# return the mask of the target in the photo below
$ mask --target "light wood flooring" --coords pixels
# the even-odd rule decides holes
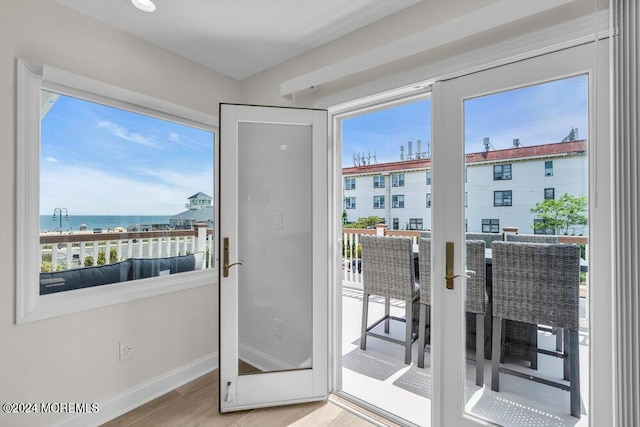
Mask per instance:
[[[262,427],[293,426],[346,426],[350,427],[371,426],[371,423],[331,402],[316,402],[277,407],[265,408],[222,414],[218,411],[219,376],[217,369],[119,417],[105,424],[104,427],[195,427],[200,426],[241,427],[258,426]],[[391,424],[375,415],[361,411],[387,425]],[[336,397],[331,398],[349,404]]]

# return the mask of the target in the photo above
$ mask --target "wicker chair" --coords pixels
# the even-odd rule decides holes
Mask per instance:
[[[580,390],[578,334],[579,322],[579,291],[580,249],[577,245],[504,242],[494,242],[492,246],[493,266],[492,300],[493,322],[492,361],[492,390],[499,391],[499,373],[503,372],[557,387],[570,392],[571,416],[580,417]],[[542,353],[564,358],[564,379],[570,382],[569,387],[564,383],[551,381],[500,366],[500,359],[502,340],[502,330],[505,319],[532,324],[542,324],[565,329],[565,349],[559,354],[546,350],[537,350]]]
[[[486,247],[490,248],[493,241],[500,241],[504,239],[502,233],[471,233],[467,232],[465,236],[465,240],[484,240]]]
[[[511,242],[533,243],[537,243],[558,244],[558,236],[552,235],[538,235],[506,234],[506,241]]]
[[[420,294],[419,287],[415,282],[415,275],[411,238],[383,237],[363,235],[360,240],[361,244],[363,285],[364,290],[360,348],[366,350],[367,335],[405,345],[405,364],[411,364],[411,348],[413,341],[413,304],[418,302]],[[370,326],[368,324],[368,307],[370,294],[385,297],[385,315]],[[390,319],[405,322],[406,324],[404,341],[389,337],[389,327]],[[390,316],[390,302],[391,298],[405,301],[405,318]],[[373,332],[372,329],[384,321],[385,323],[384,335]]]
[[[481,241],[466,241],[466,255],[467,269],[476,273],[467,279],[466,288],[465,311],[475,316],[476,334],[476,384],[482,386],[484,382],[484,318],[488,301],[486,290],[485,263],[485,242]],[[420,300],[420,313],[418,347],[418,367],[423,368],[425,347],[428,334],[427,321],[429,317],[431,281],[431,250],[430,239],[420,238],[419,243],[419,269],[421,281]]]

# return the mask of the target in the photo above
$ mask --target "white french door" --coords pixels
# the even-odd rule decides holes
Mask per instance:
[[[465,123],[470,120],[468,100],[575,76],[583,76],[588,82],[588,128],[589,172],[586,177],[589,201],[588,247],[590,298],[587,309],[591,316],[583,322],[589,328],[587,353],[591,366],[613,366],[609,352],[611,325],[610,307],[611,295],[607,288],[610,266],[608,258],[609,236],[608,162],[607,63],[606,41],[598,44],[591,43],[434,84],[432,94],[433,110],[433,140],[432,276],[432,315],[431,344],[433,375],[432,426],[459,426],[482,425],[487,421],[508,425],[508,421],[493,419],[490,410],[479,412],[471,397],[481,402],[490,393],[491,377],[487,374],[484,378],[484,389],[475,387],[475,375],[466,373],[465,324],[464,277],[455,278],[453,290],[445,288],[445,242],[454,243],[454,274],[465,275],[465,133]],[[606,423],[612,392],[609,373],[604,375],[583,365],[582,373],[590,378],[590,385],[583,387],[581,418],[564,420],[572,424],[599,425],[598,419]],[[500,195],[490,194],[492,206],[507,206],[506,191],[496,191]],[[508,207],[513,193],[508,189]],[[515,179],[508,185],[517,185]]]
[[[219,302],[220,324],[220,412],[260,407],[326,399],[328,391],[328,194],[327,112],[319,110],[220,104],[220,231]]]

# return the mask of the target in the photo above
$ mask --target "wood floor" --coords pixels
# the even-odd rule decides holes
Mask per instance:
[[[215,370],[105,424],[104,427],[122,427],[126,426],[143,427],[190,427],[221,426],[241,427],[258,426],[262,427],[293,426],[371,426],[371,423],[331,402],[316,402],[222,414],[218,410],[218,370]],[[388,425],[389,423],[374,415],[367,413],[367,415]]]

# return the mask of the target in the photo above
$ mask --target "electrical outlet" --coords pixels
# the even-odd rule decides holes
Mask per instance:
[[[120,361],[126,360],[134,357],[134,338],[132,337],[127,340],[123,340],[119,342],[119,357]]]
[[[275,319],[275,336],[278,337],[282,337],[282,320],[278,319]]]

